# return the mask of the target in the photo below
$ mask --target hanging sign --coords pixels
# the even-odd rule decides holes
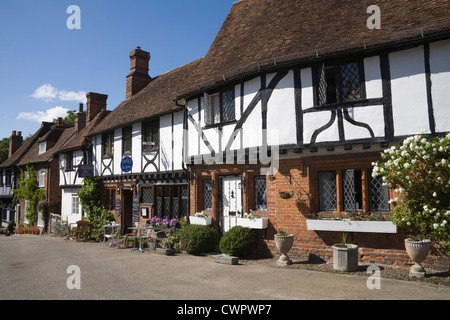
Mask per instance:
[[[128,157],[124,157],[121,162],[121,168],[122,172],[127,173],[128,173],[132,170],[133,162],[131,157],[127,156]]]

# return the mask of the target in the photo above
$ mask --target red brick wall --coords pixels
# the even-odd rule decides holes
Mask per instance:
[[[332,245],[340,242],[341,232],[308,231],[306,223],[307,215],[318,211],[318,183],[314,176],[317,172],[317,168],[324,168],[340,163],[349,166],[365,167],[370,168],[371,162],[377,160],[378,154],[372,154],[309,158],[302,160],[298,159],[280,160],[280,169],[274,176],[267,176],[267,211],[262,211],[263,216],[269,218],[269,226],[267,230],[258,232],[260,240],[258,251],[262,255],[279,256],[274,243],[274,235],[280,228],[295,235],[294,243],[290,253],[291,257],[298,259],[303,259],[307,258],[328,260],[332,259]],[[216,179],[213,195],[213,211],[204,211],[213,217],[213,226],[217,229],[220,211],[216,200],[218,196],[218,176],[228,174],[245,174],[247,182],[243,201],[245,213],[254,207],[253,176],[259,174],[259,168],[255,166],[208,166],[191,168],[190,201],[190,214],[203,210],[203,179]],[[408,266],[412,264],[404,248],[404,240],[407,234],[405,230],[398,230],[397,234],[369,233],[351,233],[348,240],[355,244],[359,245],[360,260],[369,263]],[[436,247],[424,263],[425,267],[429,266],[450,267],[450,258],[445,256]],[[280,191],[288,192],[294,190],[294,196],[288,199],[280,198]]]

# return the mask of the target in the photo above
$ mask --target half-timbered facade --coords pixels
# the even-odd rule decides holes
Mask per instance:
[[[450,27],[442,10],[449,2],[422,1],[419,7],[416,2],[381,1],[382,29],[370,29],[367,25],[369,1],[318,1],[314,3],[299,1],[248,0],[235,3],[206,56],[202,58],[197,80],[177,95],[176,99],[186,101],[186,131],[185,160],[191,172],[191,213],[202,211],[213,217],[213,225],[224,233],[251,211],[269,219],[268,227],[260,234],[269,250],[273,250],[273,234],[280,228],[295,234],[294,250],[329,258],[331,245],[338,241],[339,232],[327,232],[307,226],[308,215],[362,214],[373,217],[390,216],[390,191],[376,178],[371,175],[372,162],[378,160],[380,151],[420,131],[434,135],[450,132],[448,92],[450,80]],[[403,237],[390,235],[395,229],[378,230],[374,227],[367,233],[354,232],[354,240],[363,246],[368,260],[381,255],[375,248],[403,249]],[[391,263],[396,259],[384,254],[384,261]]]
[[[122,233],[130,233],[129,227],[152,216],[179,218],[188,214],[188,186],[187,171],[183,164],[184,109],[173,102],[175,92],[173,87],[178,88],[190,70],[189,65],[166,73],[153,79],[148,74],[149,53],[138,48],[130,52],[131,72],[127,78],[127,99],[107,116],[89,135],[93,145],[92,154],[94,161],[94,173],[102,177],[104,189],[103,196],[104,204],[115,216],[117,222],[121,224]]]
[[[106,106],[107,95],[95,93],[87,93],[87,109],[85,113],[83,109],[83,104],[80,104],[79,110],[75,116],[75,131],[73,136],[58,150],[59,158],[59,186],[61,190],[61,219],[70,223],[75,223],[83,218],[84,214],[78,194],[83,183],[83,179],[94,175],[94,170],[92,148],[92,144],[90,140],[87,136],[102,120],[110,111],[106,111]]]

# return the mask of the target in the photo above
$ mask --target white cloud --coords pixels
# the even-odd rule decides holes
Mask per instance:
[[[45,111],[29,112],[21,112],[17,118],[17,120],[28,120],[38,122],[40,123],[44,121],[49,122],[50,122],[59,117],[66,117],[69,110],[60,106],[56,106]]]
[[[35,90],[35,91],[31,96],[36,99],[43,100],[47,102],[53,101],[55,99],[62,101],[75,101],[79,102],[86,103],[86,92],[82,91],[77,92],[73,91],[58,90],[58,89],[54,87],[50,84],[44,84]]]

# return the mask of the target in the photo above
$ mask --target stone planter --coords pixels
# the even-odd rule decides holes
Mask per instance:
[[[353,244],[347,244],[345,248],[342,244],[336,244],[332,247],[333,249],[333,266],[334,270],[346,272],[350,272],[358,270],[358,246]]]
[[[408,238],[409,239],[405,239],[405,247],[409,257],[413,260],[415,264],[411,267],[410,271],[410,275],[419,278],[424,277],[426,273],[424,268],[421,264],[423,260],[425,260],[427,256],[431,246],[431,240],[414,241]]]
[[[277,264],[282,265],[288,265],[293,263],[287,254],[290,250],[292,246],[294,238],[294,234],[284,235],[286,236],[276,234],[275,237],[275,243],[278,250],[280,251],[281,255],[277,262]]]
[[[247,227],[253,229],[267,229],[268,225],[268,219],[266,218],[253,218],[255,219],[249,218],[242,218],[238,217],[237,220],[237,224],[238,226]]]

